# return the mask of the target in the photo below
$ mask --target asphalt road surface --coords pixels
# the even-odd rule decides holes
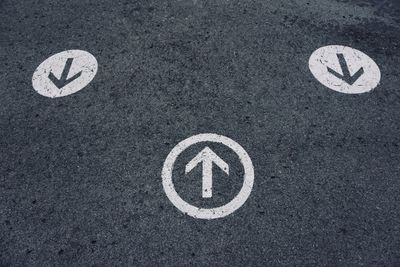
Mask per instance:
[[[355,1],[313,0],[216,0],[140,1],[118,0],[22,1],[0,0],[0,266],[358,266],[400,266],[400,2],[396,0]],[[201,133],[213,133],[229,137],[246,149],[254,167],[254,186],[246,202],[233,213],[222,218],[207,220],[192,217],[176,208],[164,191],[161,174],[167,155],[182,140]],[[344,45],[362,51],[375,61],[381,72],[380,84],[367,94],[345,94],[331,90],[318,82],[310,71],[308,61],[314,50],[327,45]],[[59,98],[48,98],[37,93],[32,86],[32,76],[36,68],[51,55],[70,49],[87,50],[98,60],[98,71],[93,80],[79,92]],[[213,198],[203,198],[201,192],[201,168],[197,167],[185,176],[184,166],[202,147],[191,147],[176,163],[176,189],[187,202],[206,207],[220,206],[230,200],[242,186],[240,161],[221,144],[211,144],[210,148],[230,165],[230,176],[214,166]]]

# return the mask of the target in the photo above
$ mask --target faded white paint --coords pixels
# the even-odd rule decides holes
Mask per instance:
[[[380,70],[377,64],[367,55],[360,51],[350,47],[335,45],[322,47],[313,52],[309,60],[309,67],[311,72],[318,81],[325,86],[335,91],[347,94],[358,94],[368,92],[374,89],[379,84],[381,76]],[[346,69],[343,69],[340,63],[339,57],[343,57],[346,62],[349,73],[352,77],[360,77],[353,82],[353,84],[349,83],[344,79],[339,78],[338,75],[344,75]],[[362,75],[356,75],[362,72]],[[336,76],[332,74],[336,72]]]
[[[90,83],[97,73],[98,65],[96,58],[88,52],[80,50],[67,50],[51,56],[39,65],[33,74],[32,81],[32,85],[35,91],[44,96],[52,98],[61,97],[69,95],[79,91]],[[58,88],[49,78],[51,72],[54,76],[60,79],[65,68],[67,60],[72,58],[73,61],[68,72],[68,79],[72,78],[79,73],[79,77],[68,82],[62,88]]]
[[[162,181],[165,192],[170,201],[181,211],[195,218],[204,219],[212,219],[224,217],[232,213],[243,205],[251,193],[254,181],[254,170],[252,162],[248,154],[238,143],[227,137],[220,135],[209,133],[192,136],[186,139],[177,144],[171,151],[165,160],[162,172]],[[244,170],[244,179],[242,187],[238,194],[228,203],[222,206],[214,208],[202,208],[191,205],[181,198],[175,189],[172,178],[174,164],[178,156],[189,147],[200,142],[211,142],[223,144],[233,150],[239,158]],[[196,166],[203,158],[203,160],[208,157],[208,161],[210,161],[210,151],[206,151],[208,156],[201,154],[204,150],[186,165],[186,173]],[[218,165],[228,173],[228,167],[226,163],[222,161],[216,160],[215,156],[211,156],[214,160],[214,162],[218,161]]]

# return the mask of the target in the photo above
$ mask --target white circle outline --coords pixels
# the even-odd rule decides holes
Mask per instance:
[[[316,49],[310,56],[308,62],[309,69],[316,80],[321,84],[330,89],[340,93],[349,94],[360,94],[370,92],[379,86],[381,78],[381,72],[379,67],[375,61],[367,54],[353,47],[341,45],[328,45]],[[323,62],[326,58],[326,54],[336,54],[338,53],[342,53],[347,57],[347,66],[362,63],[359,67],[363,67],[365,72],[353,85],[351,85],[327,72],[325,68],[330,66]],[[348,55],[352,56],[350,61]],[[357,60],[353,61],[355,57]],[[320,68],[322,64],[323,68]]]
[[[98,62],[95,56],[88,51],[77,49],[72,49],[56,53],[50,56],[41,63],[35,70],[32,76],[32,87],[40,95],[50,98],[56,98],[68,96],[78,92],[85,88],[96,76],[98,69]],[[53,71],[55,67],[59,67],[61,65],[61,70],[65,69],[66,58],[73,58],[75,63],[71,67],[70,71],[76,67],[76,59],[84,58],[87,60],[78,65],[82,75],[75,80],[68,83],[63,87],[59,88],[52,82],[48,79],[48,74]],[[58,77],[62,72],[56,74]],[[68,76],[70,76],[69,72]]]
[[[251,160],[248,154],[241,145],[229,138],[224,136],[211,133],[205,133],[192,136],[180,142],[171,150],[164,163],[162,171],[162,182],[165,193],[174,206],[178,208],[181,211],[195,218],[204,219],[215,219],[224,217],[234,212],[244,204],[250,195],[254,182],[254,168]],[[232,149],[238,156],[240,161],[244,168],[244,179],[242,188],[236,196],[228,203],[220,207],[205,209],[207,208],[199,208],[188,203],[181,198],[176,191],[172,179],[173,166],[178,156],[190,146],[200,142],[209,142],[220,143]]]

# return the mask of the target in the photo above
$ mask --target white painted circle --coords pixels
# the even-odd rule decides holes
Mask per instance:
[[[347,94],[358,94],[368,92],[378,86],[381,78],[381,73],[377,64],[366,54],[360,51],[350,47],[337,45],[331,45],[329,46],[322,47],[313,52],[309,60],[309,68],[316,79],[325,86],[335,91]],[[350,75],[355,75],[359,69],[363,68],[363,74],[352,84],[348,83],[329,72],[328,67],[339,74],[344,75],[338,59],[338,54],[342,54],[346,61]]]
[[[164,191],[171,202],[181,211],[195,218],[204,219],[215,219],[224,217],[232,213],[243,205],[246,201],[251,193],[254,181],[254,168],[251,160],[244,148],[230,138],[220,135],[209,133],[192,136],[186,139],[177,144],[171,151],[165,160],[162,172],[162,180]],[[189,147],[199,142],[209,142],[220,143],[232,149],[237,155],[244,169],[244,179],[242,188],[236,196],[228,203],[220,207],[207,209],[194,206],[188,203],[181,198],[176,191],[172,180],[172,176],[174,164],[178,156]]]
[[[88,52],[81,50],[68,50],[53,55],[48,58],[38,66],[33,74],[32,81],[32,85],[35,91],[44,96],[52,98],[61,97],[69,95],[78,92],[90,83],[97,73],[98,65],[96,58]],[[72,58],[73,60],[69,70],[67,78],[70,79],[79,73],[81,73],[79,77],[66,84],[62,88],[58,88],[49,78],[49,74],[52,73],[57,79],[61,78],[64,69],[66,65],[67,60]]]

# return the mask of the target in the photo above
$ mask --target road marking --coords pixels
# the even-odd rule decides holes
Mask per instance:
[[[74,80],[81,76],[82,72],[83,71],[81,71],[70,78],[68,80],[68,76],[73,60],[73,58],[68,58],[61,75],[60,79],[56,78],[52,71],[51,73],[50,71],[48,78],[57,86],[57,88],[61,89]]]
[[[203,175],[202,184],[202,194],[203,198],[212,198],[212,171],[213,163],[222,169],[225,173],[229,175],[229,165],[213,152],[210,148],[206,147],[195,157],[186,165],[185,172],[187,174],[199,164],[202,163],[202,171]]]
[[[227,137],[220,135],[209,133],[192,136],[186,139],[177,144],[171,151],[165,160],[162,172],[162,180],[164,191],[171,202],[181,211],[195,218],[204,219],[214,219],[224,217],[232,213],[242,206],[248,198],[252,190],[254,181],[254,168],[251,159],[245,150],[238,143]],[[181,198],[175,189],[172,178],[174,164],[179,155],[188,148],[193,145],[202,142],[211,142],[223,144],[235,152],[239,158],[244,170],[244,179],[242,187],[238,194],[228,203],[222,206],[214,208],[202,208],[191,205]],[[229,165],[218,156],[210,149],[206,146],[202,151],[187,164],[185,168],[185,173],[189,172],[201,162],[203,165],[203,197],[206,198],[212,197],[212,163],[214,163],[229,175]]]
[[[90,83],[97,73],[98,65],[96,58],[88,52],[81,50],[67,50],[51,56],[39,65],[33,74],[32,83],[33,88],[40,94],[47,97],[53,98],[66,96],[78,92]]]
[[[314,76],[320,83],[329,88],[338,92],[349,94],[358,94],[368,92],[374,89],[379,84],[381,76],[380,70],[377,64],[366,54],[360,51],[350,47],[335,45],[322,47],[313,52],[309,60],[309,66],[310,70]]]

